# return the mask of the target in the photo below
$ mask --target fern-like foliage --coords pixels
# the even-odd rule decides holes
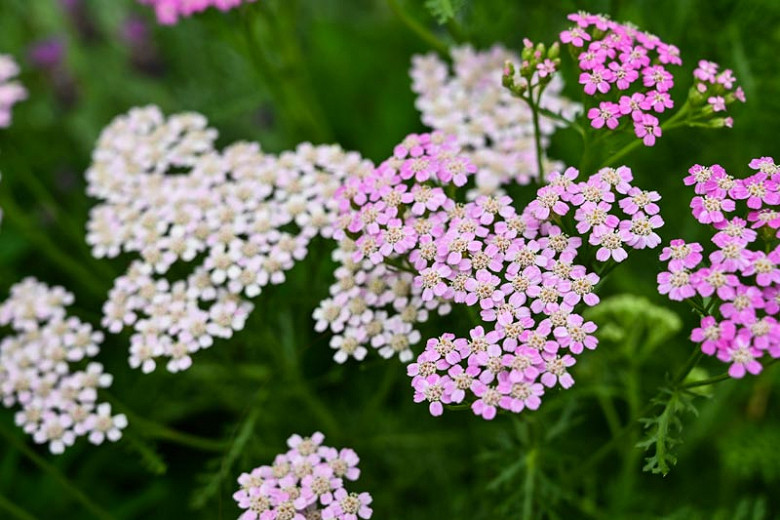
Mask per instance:
[[[223,484],[234,479],[233,468],[237,460],[254,434],[255,426],[259,413],[259,408],[255,407],[238,428],[234,437],[227,451],[224,456],[210,461],[208,465],[210,470],[197,477],[201,484],[192,495],[191,506],[195,509],[203,508],[211,498],[218,495]]]
[[[457,14],[466,5],[466,0],[426,0],[425,5],[426,7],[437,20],[439,24],[443,24],[454,18]]]
[[[649,455],[645,460],[644,471],[666,476],[677,461],[676,447],[683,442],[680,436],[683,428],[681,417],[684,413],[698,414],[697,410],[693,404],[693,395],[687,392],[668,389],[663,389],[660,395],[652,403],[661,409],[657,415],[640,419],[646,433],[644,439],[637,443],[637,447],[643,448]]]

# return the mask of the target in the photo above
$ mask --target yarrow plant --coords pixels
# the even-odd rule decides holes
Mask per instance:
[[[371,518],[373,512],[370,506],[372,499],[371,494],[350,492],[345,487],[345,480],[355,482],[360,476],[358,455],[350,448],[337,449],[323,445],[324,435],[318,431],[310,437],[303,437],[297,434],[290,437],[287,442],[289,450],[276,456],[271,466],[261,466],[248,473],[243,473],[238,479],[241,489],[234,494],[233,498],[244,512],[239,518],[243,520],[353,520]]]
[[[191,354],[211,346],[216,338],[229,338],[243,328],[252,306],[248,298],[256,297],[266,285],[284,283],[286,271],[306,256],[309,243],[317,235],[331,238],[337,205],[332,196],[346,176],[373,166],[355,153],[347,153],[336,146],[301,145],[294,151],[275,156],[263,153],[257,144],[237,143],[220,152],[212,147],[217,134],[199,114],[180,114],[166,119],[155,106],[133,110],[115,120],[102,134],[87,175],[89,194],[106,201],[91,211],[87,238],[96,257],[116,257],[120,252],[139,253],[141,258],[133,261],[126,274],[117,279],[104,308],[103,325],[113,334],[132,326],[130,365],[149,372],[155,369],[158,357],[167,358],[166,368],[175,373],[191,366]],[[170,280],[172,272],[179,273],[192,271],[182,279]],[[194,264],[194,269],[183,270],[184,264]]]
[[[780,216],[777,210],[780,200],[780,168],[770,156],[751,160],[749,166],[755,173],[743,178],[735,178],[719,165],[692,167],[684,181],[686,185],[693,186],[695,194],[691,202],[692,213],[698,222],[712,228],[714,249],[708,254],[702,245],[677,239],[664,249],[660,258],[668,263],[668,271],[658,274],[658,291],[673,300],[688,302],[702,315],[700,325],[692,331],[691,340],[699,345],[704,354],[715,357],[729,365],[728,374],[734,378],[742,378],[746,373],[759,374],[763,367],[761,358],[780,358],[780,327],[776,319],[780,304]]]
[[[683,107],[662,125],[658,116],[673,109],[676,105],[671,92],[676,82],[672,67],[682,65],[679,48],[631,25],[616,22],[603,15],[578,13],[567,16],[575,25],[560,33],[560,42],[568,45],[580,69],[579,81],[585,94],[592,97],[595,104],[586,110],[590,126],[597,129],[620,130],[622,121],[628,121],[622,128],[632,129],[645,146],[653,146],[662,133],[662,127],[669,129],[674,126],[733,126],[732,118],[713,117],[713,113],[725,111],[726,104],[735,100],[745,101],[741,88],[726,96],[735,86],[735,79],[730,69],[717,74],[718,64],[701,60],[694,74],[696,83]]]
[[[185,18],[204,11],[210,8],[216,8],[222,11],[227,11],[235,8],[245,3],[251,3],[257,0],[138,0],[142,4],[149,5],[154,8],[158,22],[162,25],[175,25],[181,18]]]
[[[494,194],[501,186],[511,183],[525,186],[538,176],[533,114],[529,107],[514,100],[510,92],[502,86],[503,67],[505,62],[519,60],[516,54],[498,45],[486,51],[476,51],[471,46],[455,47],[451,50],[453,64],[451,68],[436,54],[418,55],[413,58],[411,73],[413,90],[417,95],[416,106],[422,115],[422,121],[431,128],[455,136],[465,155],[478,167],[475,177],[475,194]],[[552,75],[554,68],[540,67],[537,73],[552,80],[538,102],[545,110],[571,119],[581,107],[561,95],[563,84],[559,77]],[[547,147],[549,138],[561,122],[544,116],[539,122],[543,148]],[[562,167],[560,163],[550,163],[544,170],[548,172]]]
[[[60,454],[79,437],[87,437],[92,444],[102,444],[105,440],[118,441],[128,423],[124,414],[112,415],[111,404],[99,401],[97,390],[111,386],[112,376],[106,373],[100,363],[87,361],[99,353],[103,334],[75,317],[67,315],[66,307],[73,303],[74,296],[61,287],[50,287],[30,277],[11,287],[10,297],[0,305],[0,327],[8,327],[10,331],[0,343],[0,394],[5,407],[20,406],[21,410],[15,414],[15,422],[39,444],[47,443],[52,454]]]
[[[575,363],[574,355],[596,347],[595,324],[586,321],[574,310],[579,304],[596,305],[599,300],[594,291],[601,277],[584,265],[593,263],[603,275],[627,257],[627,249],[655,247],[661,242],[654,230],[663,224],[656,202],[659,194],[633,187],[629,168],[606,168],[580,182],[576,168],[550,174],[550,183],[538,189],[536,198],[519,213],[509,196],[480,196],[473,202],[459,203],[453,198],[457,188],[464,187],[477,169],[461,151],[455,138],[438,133],[408,136],[395,150],[394,155],[368,175],[351,177],[337,194],[343,211],[335,237],[348,237],[350,247],[340,255],[360,267],[364,280],[374,268],[383,273],[404,273],[414,289],[412,299],[402,299],[402,304],[416,303],[406,319],[399,320],[398,341],[387,351],[406,353],[421,335],[409,326],[421,308],[450,309],[452,302],[478,308],[480,320],[465,339],[448,332],[427,341],[425,351],[408,368],[417,401],[428,401],[432,415],[441,415],[445,404],[471,403],[474,413],[491,420],[499,408],[515,412],[538,407],[545,387],[570,387],[574,382],[567,369]],[[329,315],[321,306],[319,319],[335,333],[336,360],[346,360],[343,346],[349,338],[349,353],[360,359],[366,354],[365,344],[384,345],[382,324],[390,322],[383,307],[393,302],[391,291],[377,283],[382,292],[361,291],[352,284],[335,284],[336,293],[344,302],[334,300]],[[363,301],[360,312],[344,312],[344,304],[357,293]],[[611,212],[619,208],[622,218]]]
[[[20,70],[17,64],[10,55],[0,54],[0,128],[9,127],[12,120],[12,107],[17,103],[27,98],[27,90],[17,81],[13,80],[19,74]]]

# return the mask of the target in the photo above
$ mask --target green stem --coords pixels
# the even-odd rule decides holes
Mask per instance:
[[[638,413],[615,435],[595,452],[581,465],[571,475],[571,479],[575,480],[586,473],[614,448],[620,444],[623,438],[631,433],[634,429],[640,425],[639,419],[650,413],[656,406],[654,398]],[[703,354],[700,349],[696,348],[692,353],[686,363],[674,379],[671,387],[678,390],[686,387],[680,386],[682,382],[698,363]]]
[[[224,442],[201,437],[187,433],[178,431],[166,426],[140,416],[131,410],[111,394],[105,391],[100,391],[120,413],[124,413],[128,418],[128,422],[134,427],[139,430],[138,432],[141,436],[170,441],[177,444],[204,451],[217,452],[223,452],[226,446]]]
[[[401,6],[397,0],[387,0],[388,6],[394,13],[408,28],[440,54],[447,56],[449,55],[449,47],[419,22],[409,15]]]
[[[601,167],[612,166],[620,159],[644,143],[641,139],[636,139],[626,145],[617,152],[608,158],[602,165]],[[660,125],[660,128],[667,131],[682,125],[677,123],[683,116],[688,114],[690,107],[690,105],[686,102],[675,115]]]
[[[20,520],[37,520],[34,516],[12,502],[7,498],[0,493],[0,510],[6,511],[9,514],[14,518]]]
[[[679,386],[680,389],[688,389],[715,384],[726,380],[733,379],[727,372],[716,376],[702,380],[694,381],[684,384]],[[776,363],[780,360],[776,358],[771,360],[764,365],[764,370]]]
[[[301,106],[301,109],[317,139],[322,142],[333,141],[333,132],[329,125],[323,108],[316,94],[316,90],[307,65],[306,60],[298,40],[295,22],[299,19],[298,12],[298,3],[290,0],[285,0],[279,3],[286,12],[278,12],[267,17],[271,29],[273,33],[273,40],[281,44],[279,47],[285,62],[280,72],[286,81],[293,89],[287,88],[291,102]]]
[[[539,117],[538,103],[533,98],[532,90],[529,89],[528,96],[526,100],[532,111],[532,117],[534,129],[534,138],[536,151],[536,155],[538,176],[536,180],[538,185],[542,185],[544,182],[543,157],[543,153],[541,137],[541,131]],[[541,87],[539,87],[539,95],[541,98]]]
[[[526,467],[524,487],[524,496],[522,520],[531,520],[533,516],[533,504],[535,484],[536,462],[537,462],[538,450],[534,447],[526,456]]]
[[[8,430],[4,424],[0,423],[0,435],[6,438],[9,444],[18,450],[43,471],[48,474],[62,486],[75,500],[79,502],[96,518],[104,520],[113,520],[114,518],[110,513],[94,502],[83,492],[77,487],[62,473],[55,467],[35,452]]]

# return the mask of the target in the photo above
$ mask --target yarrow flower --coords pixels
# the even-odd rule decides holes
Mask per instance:
[[[332,196],[345,178],[373,168],[371,163],[338,147],[302,144],[294,151],[275,156],[263,153],[257,144],[237,143],[220,152],[212,147],[217,134],[199,114],[180,114],[166,119],[156,107],[134,109],[117,119],[103,131],[87,174],[89,194],[105,201],[91,211],[87,239],[95,257],[115,257],[122,252],[139,254],[125,274],[117,279],[104,307],[103,326],[113,333],[132,326],[129,364],[147,373],[155,369],[159,358],[167,358],[166,368],[173,373],[189,368],[194,352],[210,347],[217,338],[227,339],[242,329],[253,307],[249,299],[258,296],[266,285],[284,283],[286,272],[307,255],[308,245],[315,236],[332,237],[338,206]],[[184,279],[170,280],[172,267],[195,263],[194,269]]]
[[[662,135],[661,123],[657,115],[673,109],[675,105],[670,93],[675,84],[672,68],[682,64],[678,48],[630,25],[616,22],[603,15],[579,13],[567,16],[575,25],[560,34],[560,41],[568,45],[577,58],[580,71],[579,81],[586,95],[594,96],[599,103],[586,111],[592,128],[601,129],[620,130],[623,118],[628,121],[627,125],[646,146],[653,146]],[[731,117],[722,117],[727,105],[737,101],[745,102],[743,89],[738,86],[731,70],[718,71],[718,64],[702,60],[694,73],[694,85],[687,102],[681,110],[689,110],[688,119],[698,121],[711,120],[710,125],[717,127],[734,125]]]
[[[657,37],[628,25],[616,22],[603,15],[579,13],[567,16],[576,25],[560,34],[561,43],[569,44],[574,52],[578,54],[578,64],[581,71],[579,81],[585,93],[591,96],[603,96],[608,94],[618,102],[601,101],[597,107],[589,109],[587,114],[593,127],[599,129],[605,126],[611,130],[617,129],[622,117],[628,117],[633,124],[635,134],[648,146],[653,146],[661,131],[658,119],[650,112],[661,113],[675,106],[669,92],[674,85],[674,77],[667,67],[682,64],[677,47],[663,42]]]
[[[705,258],[702,245],[677,239],[662,251],[661,260],[668,262],[668,271],[658,274],[659,292],[674,300],[688,300],[702,315],[700,326],[692,331],[691,340],[701,345],[702,352],[729,364],[728,374],[735,378],[742,378],[746,373],[757,374],[762,370],[761,358],[780,358],[780,326],[775,319],[780,305],[780,221],[775,208],[780,202],[779,184],[780,169],[770,156],[752,160],[749,167],[757,172],[745,178],[735,178],[719,165],[707,166],[693,165],[684,181],[686,185],[692,185],[696,194],[691,203],[694,217],[701,223],[712,227],[714,249]],[[696,72],[702,82],[716,76],[717,66],[705,63]]]
[[[722,116],[721,112],[726,112],[728,105],[736,101],[743,103],[747,100],[741,86],[736,86],[736,79],[729,68],[719,72],[719,64],[710,61],[700,60],[693,74],[695,82],[694,88],[702,101],[706,100],[708,108],[712,113]],[[733,126],[733,119],[729,117],[721,117],[715,120],[716,124],[728,127]]]
[[[17,81],[12,81],[20,72],[18,65],[10,55],[0,54],[0,128],[9,127],[12,120],[12,107],[17,103],[27,98],[27,90]]]
[[[340,450],[323,445],[324,435],[316,431],[311,437],[303,437],[297,434],[290,437],[287,442],[289,450],[276,456],[271,466],[261,466],[239,476],[238,481],[240,488],[233,496],[239,508],[244,510],[238,520],[270,520],[274,519],[305,520],[311,519],[334,520],[353,520],[371,518],[373,512],[370,506],[372,499],[371,494],[350,492],[344,486],[346,481],[356,481],[360,475],[358,455],[351,449],[345,448]]]
[[[142,4],[149,5],[154,8],[159,23],[163,25],[174,25],[183,17],[189,17],[194,14],[202,12],[209,8],[216,8],[222,11],[227,11],[237,7],[245,3],[251,3],[257,0],[137,0]]]
[[[112,376],[106,373],[100,363],[86,361],[98,354],[103,340],[103,334],[75,317],[67,315],[66,307],[73,303],[73,295],[61,287],[49,287],[30,277],[11,287],[9,298],[0,305],[0,327],[7,327],[9,332],[0,343],[0,396],[5,407],[18,406],[22,409],[15,414],[15,423],[40,444],[48,444],[51,453],[60,454],[80,437],[87,437],[90,442],[97,445],[107,440],[114,442],[121,438],[123,429],[127,426],[127,418],[122,414],[112,415],[111,405],[98,400],[98,389],[111,386]]]
[[[520,57],[499,45],[485,51],[477,51],[467,46],[452,49],[452,68],[436,54],[418,55],[413,58],[411,73],[413,91],[418,95],[415,105],[422,114],[422,121],[431,128],[454,136],[464,155],[475,167],[475,189],[472,196],[497,194],[502,186],[511,183],[527,185],[538,175],[532,113],[526,104],[517,102],[502,84],[502,68],[506,61],[517,62]],[[561,95],[563,85],[559,77],[555,76],[542,95],[540,106],[570,119],[580,109],[579,105],[568,100]],[[555,129],[554,120],[542,117],[540,121],[544,149]],[[545,156],[546,171],[558,170],[562,165],[550,162]],[[551,74],[549,62],[538,71],[540,78]]]
[[[421,336],[410,325],[427,318],[428,311],[449,312],[453,303],[477,307],[481,320],[464,339],[447,332],[426,341],[425,349],[408,368],[416,402],[427,402],[432,415],[442,415],[446,404],[469,402],[475,414],[491,420],[500,409],[516,412],[539,407],[545,387],[570,387],[574,381],[568,370],[582,351],[596,347],[595,324],[585,321],[576,309],[578,305],[594,306],[600,301],[594,292],[600,277],[575,261],[591,263],[594,257],[604,271],[625,258],[630,248],[654,247],[661,242],[654,230],[664,223],[658,214],[658,194],[633,187],[630,168],[604,169],[580,182],[576,168],[550,174],[550,184],[538,189],[536,198],[519,213],[510,197],[481,196],[469,203],[457,203],[450,195],[455,192],[441,176],[442,157],[462,157],[456,139],[437,133],[408,136],[395,150],[395,154],[368,175],[349,179],[337,193],[342,213],[335,236],[343,239],[336,258],[342,261],[329,299],[315,312],[317,330],[332,329],[337,362],[351,355],[362,360],[368,344],[400,353],[402,362],[412,357],[411,348]],[[401,228],[409,230],[404,251],[382,247],[387,241],[398,242]],[[426,176],[422,184],[407,171],[406,165],[419,163]],[[579,235],[562,231],[574,227],[562,218],[588,222]],[[407,280],[401,295],[388,287],[399,279]],[[421,195],[432,203],[419,212],[413,209]],[[387,325],[407,328],[397,331],[385,332]],[[624,214],[623,219],[612,213],[613,207]],[[578,254],[593,245],[592,253]]]

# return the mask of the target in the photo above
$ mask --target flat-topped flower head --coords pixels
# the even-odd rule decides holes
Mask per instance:
[[[11,287],[9,298],[0,305],[0,327],[8,328],[0,345],[0,397],[6,407],[20,406],[20,411],[16,413],[15,422],[39,444],[48,444],[51,453],[61,454],[80,437],[87,437],[92,444],[101,444],[106,440],[117,442],[128,423],[125,414],[112,415],[111,404],[99,401],[98,391],[111,385],[113,377],[104,372],[102,364],[92,361],[82,369],[77,369],[74,364],[98,355],[104,335],[74,316],[68,316],[66,307],[73,303],[73,295],[61,287],[50,287],[32,278],[28,278]]]
[[[373,512],[369,506],[372,500],[370,494],[349,492],[345,487],[345,480],[356,481],[361,473],[357,466],[359,459],[354,451],[347,448],[339,450],[323,445],[324,435],[318,432],[309,437],[294,435],[288,439],[289,451],[276,456],[272,466],[261,466],[238,476],[239,490],[232,495],[242,512],[240,520],[260,520],[273,519],[306,520],[310,518],[350,520],[371,518]]]
[[[87,176],[89,194],[103,201],[90,212],[87,237],[95,257],[115,257],[124,252],[137,255],[124,275],[117,278],[104,307],[103,325],[115,334],[126,328],[132,329],[129,363],[148,373],[156,368],[161,357],[167,370],[177,372],[190,368],[196,353],[242,330],[254,306],[249,300],[259,296],[266,286],[285,283],[287,272],[307,256],[310,242],[317,236],[331,238],[340,230],[338,190],[357,190],[357,181],[345,185],[344,180],[364,178],[373,164],[336,146],[314,146],[306,143],[277,156],[263,153],[257,144],[237,143],[219,152],[213,147],[218,133],[198,114],[188,113],[165,117],[157,107],[144,107],[116,118],[101,134]],[[378,231],[358,244],[352,255],[360,258],[410,249],[413,231],[399,223],[393,207],[380,199],[383,194],[390,200],[386,177],[379,177],[374,211],[367,214],[358,227]],[[337,358],[362,357],[366,352],[346,341],[334,346]],[[338,322],[343,310],[327,320]],[[175,280],[172,273],[190,273]]]
[[[708,356],[714,356],[730,365],[728,372],[732,377],[739,378],[761,372],[763,357],[780,358],[780,334],[775,317],[779,309],[775,299],[780,281],[780,242],[771,226],[766,233],[751,229],[750,222],[759,222],[757,215],[764,212],[772,214],[780,201],[774,162],[769,156],[750,161],[750,167],[758,172],[742,178],[730,175],[719,165],[706,166],[694,165],[683,183],[694,186],[695,195],[691,203],[694,215],[700,223],[711,226],[713,249],[705,255],[704,247],[697,243],[689,244],[680,239],[673,240],[663,251],[661,260],[667,262],[669,271],[658,274],[659,292],[675,300],[688,300],[702,316],[701,325],[692,331],[691,338]],[[705,63],[696,72],[698,78],[708,82],[717,72],[717,65]],[[723,212],[736,212],[736,216],[726,216]],[[772,222],[775,217],[769,216],[765,222]],[[764,222],[754,227],[763,228]]]

